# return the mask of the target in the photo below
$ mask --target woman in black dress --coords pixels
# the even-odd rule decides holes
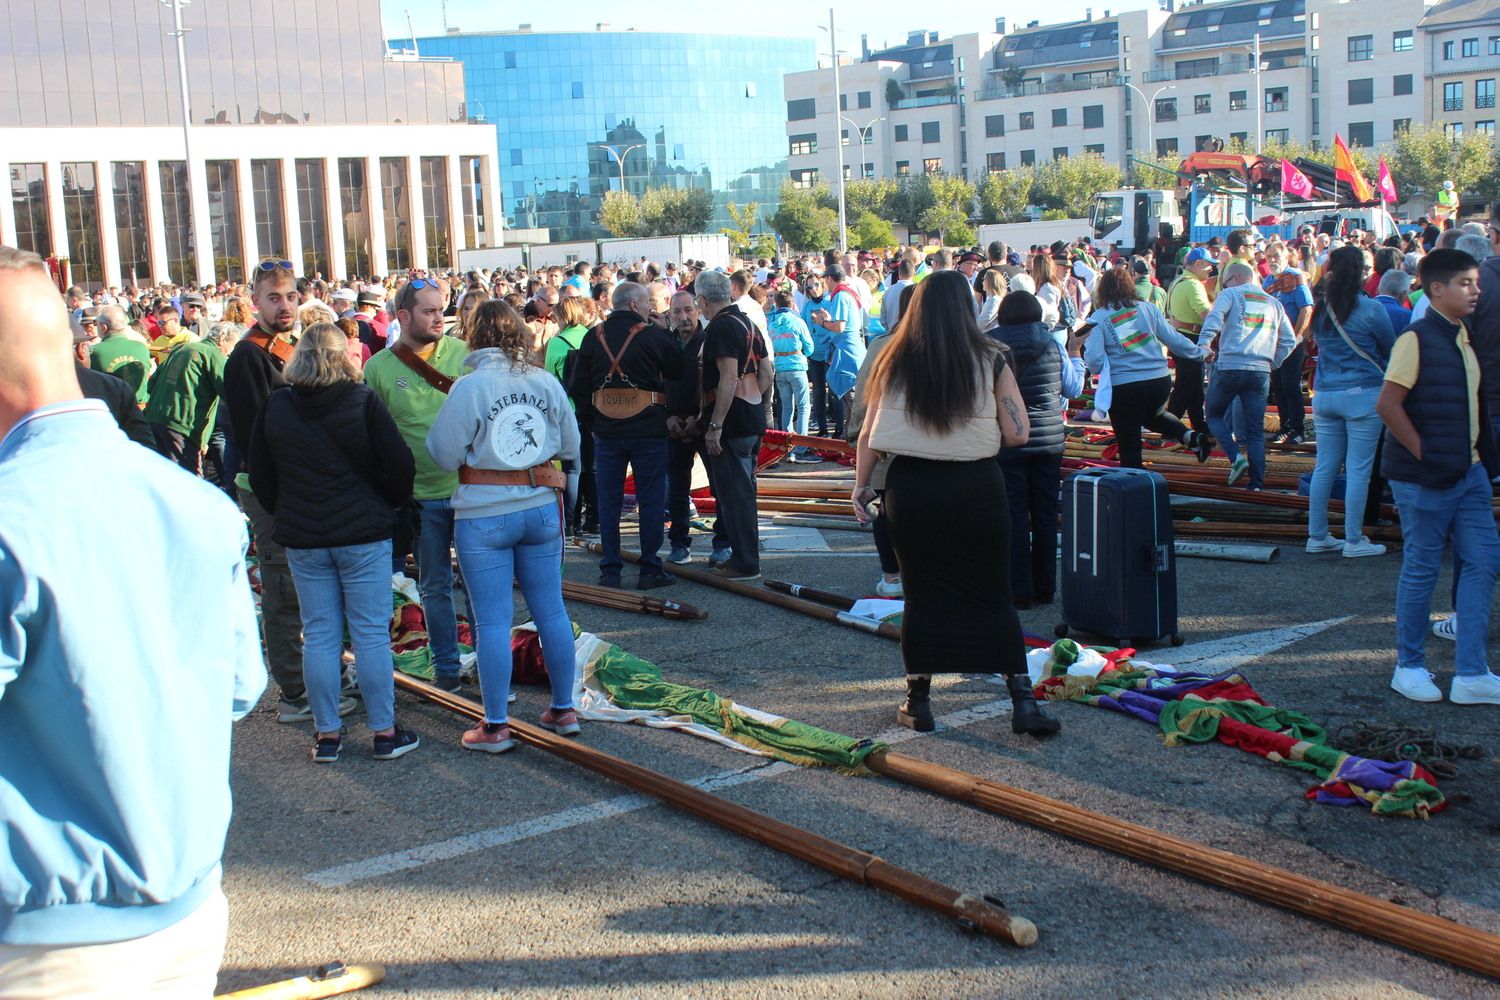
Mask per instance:
[[[1001,447],[1025,444],[1030,424],[1006,347],[979,332],[968,282],[960,272],[943,271],[923,281],[870,373],[868,415],[858,440],[856,485],[851,500],[860,520],[872,520],[870,477],[878,453],[891,456],[883,502],[906,596],[901,649],[907,677],[907,697],[898,710],[898,721],[922,732],[934,728],[929,698],[932,673],[1004,673],[1013,704],[1012,731],[1037,735],[1056,733],[1061,726],[1036,705],[1028,676],[1022,632],[1010,589],[1010,525],[1004,480],[995,458]]]

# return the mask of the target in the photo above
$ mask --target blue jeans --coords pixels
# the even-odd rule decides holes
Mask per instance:
[[[372,732],[384,732],[395,724],[393,666],[390,638],[392,591],[389,570],[391,543],[385,540],[357,545],[311,549],[286,549],[286,553],[298,594],[303,634],[303,678],[316,729],[320,733],[338,732],[343,640],[346,623],[353,644],[359,686]]]
[[[456,616],[453,594],[452,552],[454,528],[454,519],[449,498],[417,501],[420,512],[420,532],[416,544],[416,554],[419,566],[419,587],[430,648],[436,675],[442,677],[458,677],[460,668]]]
[[[663,542],[667,492],[667,438],[609,438],[596,435],[595,462],[602,554],[599,564],[601,575],[619,576],[623,563],[620,554],[620,523],[627,463],[634,473],[641,552],[640,566],[643,572],[662,572],[659,550]]]
[[[1340,390],[1320,390],[1314,395],[1313,408],[1317,430],[1316,461],[1310,488],[1309,537],[1320,539],[1328,535],[1328,504],[1341,464],[1346,468],[1345,512],[1344,517],[1346,541],[1361,537],[1369,482],[1377,446],[1382,430],[1382,422],[1375,409],[1379,388],[1356,388]]]
[[[1446,489],[1434,489],[1407,482],[1391,481],[1401,520],[1404,550],[1396,598],[1396,619],[1398,668],[1425,668],[1425,642],[1428,634],[1432,595],[1436,584],[1445,542],[1452,540],[1456,564],[1461,563],[1455,610],[1459,616],[1455,668],[1460,676],[1479,676],[1489,671],[1486,652],[1490,608],[1500,556],[1500,543],[1491,506],[1491,486],[1483,463],[1475,463],[1461,482]]]
[[[775,373],[775,396],[780,406],[779,430],[807,435],[811,404],[810,387],[806,371],[795,370]]]
[[[552,693],[551,706],[558,709],[572,708],[575,668],[573,631],[562,598],[563,522],[556,502],[507,514],[457,520],[455,534],[458,555],[468,588],[475,618],[478,669],[487,723],[506,723],[513,664],[510,639],[514,612],[513,579],[518,582],[538,630]]]
[[[1232,463],[1238,458],[1239,450],[1227,419],[1231,407],[1237,400],[1242,408],[1244,428],[1244,444],[1249,464],[1249,488],[1259,488],[1264,486],[1265,460],[1264,419],[1269,381],[1269,373],[1244,370],[1226,370],[1215,368],[1210,376],[1205,403],[1206,418],[1214,435]]]

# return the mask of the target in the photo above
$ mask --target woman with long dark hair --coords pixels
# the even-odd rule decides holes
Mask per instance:
[[[1318,345],[1313,406],[1316,434],[1316,462],[1310,489],[1307,552],[1315,553],[1340,551],[1347,558],[1384,554],[1385,547],[1370,541],[1362,532],[1368,488],[1383,424],[1375,409],[1396,335],[1384,305],[1363,294],[1364,252],[1351,245],[1331,252],[1323,281],[1318,287],[1311,329]],[[1342,541],[1329,535],[1328,504],[1341,465],[1345,470],[1345,537]]]
[[[939,271],[918,285],[908,308],[869,373],[868,416],[858,439],[854,511],[862,522],[873,520],[871,477],[879,456],[890,456],[883,503],[906,597],[901,640],[908,691],[897,720],[921,732],[935,728],[929,697],[932,673],[1004,673],[1014,706],[1012,731],[1037,735],[1057,732],[1059,724],[1036,705],[1028,676],[1022,632],[1010,591],[1010,532],[1005,485],[996,457],[1002,447],[1026,444],[1030,426],[1007,348],[978,331],[969,281],[958,271]]]
[[[1083,354],[1089,370],[1097,374],[1107,369],[1111,396],[1109,414],[1121,467],[1142,467],[1142,428],[1153,430],[1196,451],[1200,463],[1207,460],[1210,442],[1204,431],[1191,431],[1165,408],[1172,389],[1165,351],[1194,360],[1204,358],[1204,350],[1170,326],[1157,307],[1138,298],[1134,281],[1127,270],[1110,267],[1100,279],[1097,291],[1097,308],[1087,319],[1091,327]]]

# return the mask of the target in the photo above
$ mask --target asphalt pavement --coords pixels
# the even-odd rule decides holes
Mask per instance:
[[[329,960],[384,963],[388,982],[361,995],[425,997],[1496,997],[1499,985],[1469,972],[887,780],[781,765],[681,733],[621,724],[584,723],[582,742],[681,780],[711,780],[715,793],[970,893],[995,895],[1039,927],[1038,944],[1025,950],[967,933],[947,920],[686,816],[534,748],[496,757],[461,750],[462,719],[398,693],[398,717],[424,741],[419,750],[391,763],[368,759],[368,732],[356,715],[343,759],[329,767],[309,762],[310,726],[277,724],[270,695],[237,729],[233,776],[236,810],[224,858],[231,920],[221,991],[293,977]],[[1052,704],[1064,732],[1046,743],[1010,734],[1005,692],[991,677],[947,675],[934,684],[934,711],[954,723],[919,737],[894,725],[903,676],[897,643],[685,581],[661,593],[708,609],[708,621],[682,622],[569,603],[577,624],[660,666],[666,678],[849,735],[899,738],[908,753],[1500,934],[1500,708],[1415,704],[1390,692],[1398,554],[1351,561],[1284,546],[1272,565],[1179,560],[1182,647],[1154,646],[1141,654],[1156,663],[1243,671],[1269,703],[1300,710],[1332,729],[1359,718],[1436,727],[1441,738],[1487,749],[1442,786],[1452,806],[1426,822],[1307,802],[1310,777],[1220,744],[1167,748],[1154,726],[1082,705]],[[802,532],[802,550],[766,553],[765,575],[852,595],[870,595],[879,572],[868,533]],[[548,700],[544,688],[522,688],[513,717],[534,722]],[[594,583],[595,557],[575,549],[567,555],[566,578]],[[1430,639],[1430,666],[1446,689],[1455,647]],[[1023,612],[1027,629],[1050,636],[1059,608]]]

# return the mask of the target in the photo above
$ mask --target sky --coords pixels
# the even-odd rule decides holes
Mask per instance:
[[[522,23],[530,23],[535,31],[592,30],[598,21],[607,21],[614,29],[663,30],[684,32],[788,35],[824,38],[817,26],[827,24],[828,8],[794,0],[760,0],[756,3],[695,5],[646,3],[615,4],[605,12],[594,13],[595,7],[549,3],[502,5],[490,0],[446,0],[448,25],[468,31],[514,30]],[[860,34],[868,34],[872,50],[904,42],[909,30],[938,31],[942,36],[993,29],[993,18],[1004,16],[1012,28],[1038,16],[1031,5],[1009,4],[972,8],[963,3],[919,4],[906,0],[867,0],[857,5],[839,4],[835,7],[842,50],[858,52]],[[443,5],[441,0],[381,0],[383,23],[388,39],[408,36],[407,14],[418,37],[443,33]],[[1107,6],[1112,10],[1143,9],[1156,0],[1129,0],[1116,4],[1106,0],[1054,0],[1047,5],[1047,24],[1081,19],[1088,7],[1099,17]]]

